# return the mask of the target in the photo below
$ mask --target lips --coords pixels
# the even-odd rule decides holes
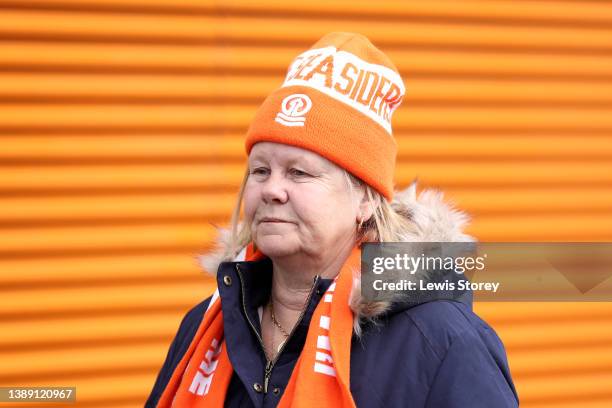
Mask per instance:
[[[261,218],[259,222],[262,223],[262,222],[277,223],[285,223],[289,221],[287,221],[279,218],[269,217],[263,217],[265,218]]]

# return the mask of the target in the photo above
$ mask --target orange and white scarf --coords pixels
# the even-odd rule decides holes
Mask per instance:
[[[360,266],[360,249],[355,247],[336,278],[327,290],[313,313],[304,347],[297,362],[278,406],[282,408],[291,407],[299,408],[324,407],[356,407],[350,391],[350,357],[353,326],[353,313],[349,306],[349,297],[352,286],[352,270]],[[188,349],[175,369],[156,407],[223,407],[225,396],[233,371],[224,341],[223,318],[218,288],[211,300],[200,325]],[[254,252],[250,244],[246,253],[246,260],[256,260],[262,257],[261,252]]]

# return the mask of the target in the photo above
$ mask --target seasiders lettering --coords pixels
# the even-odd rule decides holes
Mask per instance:
[[[316,54],[312,55],[307,58],[300,59],[300,63],[295,71],[292,75],[292,79],[303,79],[303,71],[309,67],[312,67],[313,63],[317,58],[321,56],[321,54]]]
[[[327,88],[333,89],[368,108],[388,121],[390,110],[402,100],[400,88],[383,75],[364,69],[360,69],[351,63],[346,63],[341,71],[339,80],[334,81],[333,75],[334,63],[334,57],[330,55],[326,57],[315,66],[314,61],[322,55],[316,54],[304,60],[293,73],[287,77],[288,80],[299,79],[310,82],[316,74],[324,80],[323,85]]]
[[[390,132],[390,123],[392,113],[401,102],[405,91],[399,74],[393,70],[383,65],[369,63],[345,51],[338,51],[333,47],[310,50],[297,57],[293,62],[286,76],[283,87],[296,85],[312,87],[356,108],[374,119]]]

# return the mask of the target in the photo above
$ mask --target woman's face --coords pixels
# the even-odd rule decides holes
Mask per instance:
[[[244,204],[245,220],[251,227],[253,241],[262,252],[271,258],[294,255],[301,252],[315,256],[324,252],[328,252],[347,244],[351,239],[354,244],[356,224],[361,196],[356,188],[352,196],[343,170],[328,160],[311,151],[288,145],[268,142],[261,142],[254,145],[248,159],[249,176],[244,190]]]

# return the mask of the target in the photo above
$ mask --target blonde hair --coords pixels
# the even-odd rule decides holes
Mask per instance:
[[[352,195],[353,193],[353,187],[363,188],[365,194],[372,209],[372,216],[366,220],[358,231],[357,241],[360,243],[367,242],[394,242],[403,241],[403,238],[407,233],[415,231],[415,227],[411,219],[411,214],[398,211],[394,208],[393,204],[388,202],[379,192],[364,182],[347,171],[344,170]]]
[[[415,227],[411,219],[411,214],[401,211],[399,207],[397,209],[390,203],[376,190],[347,171],[343,169],[351,195],[354,194],[354,188],[362,188],[373,210],[372,216],[359,225],[357,232],[357,244],[368,242],[395,242],[404,241],[403,236],[415,232]],[[249,175],[248,166],[244,174],[233,210],[231,219],[230,238],[223,255],[223,260],[233,260],[237,255],[252,239],[250,226],[241,221],[241,211],[245,188]]]

